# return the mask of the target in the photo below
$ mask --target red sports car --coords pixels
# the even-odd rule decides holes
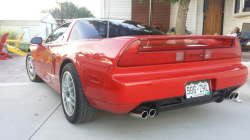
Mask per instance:
[[[34,37],[31,41],[32,45],[29,48],[26,63],[28,76],[32,82],[44,81],[61,94],[62,103],[65,115],[69,122],[74,123],[81,123],[95,120],[98,114],[99,109],[115,113],[130,113],[132,116],[145,119],[148,117],[153,117],[159,114],[159,112],[184,107],[214,102],[221,102],[231,94],[235,90],[244,84],[247,78],[247,67],[241,64],[241,47],[237,38],[228,36],[169,36],[162,32],[140,23],[126,20],[116,20],[96,19],[76,19],[59,27],[53,32],[49,36],[44,42],[41,37]]]

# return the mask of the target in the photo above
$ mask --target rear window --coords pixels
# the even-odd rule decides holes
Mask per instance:
[[[166,34],[162,32],[144,24],[132,21],[120,20],[110,20],[109,23],[109,36],[110,38],[114,37],[125,36],[147,35],[164,35]],[[107,20],[79,20],[74,26],[69,39],[70,41],[75,40],[85,39],[102,38],[106,38],[107,36]]]

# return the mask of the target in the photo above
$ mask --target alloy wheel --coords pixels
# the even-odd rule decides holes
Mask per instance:
[[[76,103],[75,101],[76,97],[75,87],[73,79],[71,75],[67,70],[66,72],[64,72],[62,80],[62,99],[64,108],[67,114],[67,115],[71,117],[74,114]]]
[[[36,74],[34,65],[32,56],[28,56],[27,61],[27,68],[29,76],[33,79],[35,78]]]

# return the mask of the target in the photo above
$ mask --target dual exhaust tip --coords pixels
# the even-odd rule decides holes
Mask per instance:
[[[229,96],[229,98],[230,100],[238,98],[239,94],[237,93],[231,93]]]
[[[145,119],[148,117],[154,117],[156,114],[156,110],[155,109],[151,109],[147,111],[148,110],[146,110],[134,112],[132,112],[131,111],[130,116],[134,118]]]
[[[134,118],[145,119],[147,119],[147,117],[154,117],[156,115],[156,111],[155,109],[151,109],[149,110],[141,110],[140,112],[140,110],[133,112],[130,113],[130,116]],[[231,93],[228,98],[231,100],[238,98],[239,94],[237,93]]]

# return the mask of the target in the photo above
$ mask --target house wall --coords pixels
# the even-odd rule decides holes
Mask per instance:
[[[196,1],[197,3],[197,15],[196,22],[194,21],[196,28],[194,29],[196,29],[193,33],[193,34],[198,35],[202,35],[203,33],[203,21],[204,17],[203,8],[204,1],[203,0],[195,1],[197,0],[192,0],[192,2]]]
[[[131,0],[110,0],[110,7],[109,18],[122,19],[131,20]],[[108,18],[109,5],[109,1],[105,0],[101,0],[101,7],[102,5],[101,9],[102,13],[101,14],[101,18]]]
[[[23,43],[30,43],[31,38],[36,37],[41,37],[44,39],[48,38],[47,37],[51,32],[52,31],[57,28],[57,24],[54,18],[50,15],[49,15],[40,20],[42,20],[43,21],[35,20],[37,21],[25,20],[0,20],[0,28],[3,27],[10,28],[16,30],[18,33],[18,38],[24,31],[26,32],[24,35],[23,39]],[[51,26],[52,25],[54,26]]]
[[[56,21],[50,13],[48,16],[47,16],[40,20],[43,22],[51,23],[52,24],[57,25],[57,22]]]
[[[58,27],[57,22],[55,20],[52,15],[49,15],[45,17],[41,20],[40,25],[40,36],[41,38],[42,36],[43,40],[47,39],[48,35],[55,29]]]
[[[192,0],[191,0],[188,13],[186,27],[187,25],[187,30],[191,31],[192,33],[193,34],[198,35],[202,35],[203,27],[203,8],[204,0],[198,0],[200,1]],[[249,23],[250,21],[250,16],[236,17],[233,15],[234,5],[234,0],[225,0],[224,14],[223,29],[223,35],[225,35],[232,31],[235,27],[239,27],[241,30],[243,22],[248,23]],[[171,6],[170,19],[170,27],[175,27],[176,20],[178,11],[178,4],[176,4]]]
[[[187,17],[187,23],[186,21],[187,30],[192,32],[193,35],[202,35],[203,27],[203,5],[204,1],[202,0],[197,1],[195,0],[191,0],[190,2],[189,9]],[[179,5],[177,4],[175,4],[171,6],[170,17],[170,28],[175,27],[177,16]]]
[[[234,3],[233,0],[225,0],[224,18],[224,22],[223,33],[225,35],[229,33],[230,32],[232,32],[235,27],[240,27],[238,28],[242,29],[242,25],[245,21],[245,23],[250,23],[250,16],[239,17],[235,17],[233,14],[234,7]]]
[[[49,23],[42,23],[41,21],[39,28],[40,26],[40,32],[39,37],[42,37],[44,41],[45,40],[46,40],[48,36],[57,26],[55,25],[54,24],[52,29],[51,26],[51,24]]]
[[[4,20],[0,20],[0,28],[10,28],[16,30],[18,33],[18,37],[17,37],[18,39],[21,34],[22,34],[24,29],[23,28],[27,29],[28,27],[29,29],[29,33],[25,33],[23,40],[23,43],[29,43],[30,39],[35,36],[40,36],[40,32],[39,21],[12,21]]]
[[[168,32],[170,23],[170,4],[166,3],[162,3],[155,1],[154,0],[153,7],[153,22],[160,24],[164,27],[162,30],[164,32]],[[132,0],[132,20],[144,23],[148,25],[149,23],[149,2],[141,3],[140,4],[138,0]]]

